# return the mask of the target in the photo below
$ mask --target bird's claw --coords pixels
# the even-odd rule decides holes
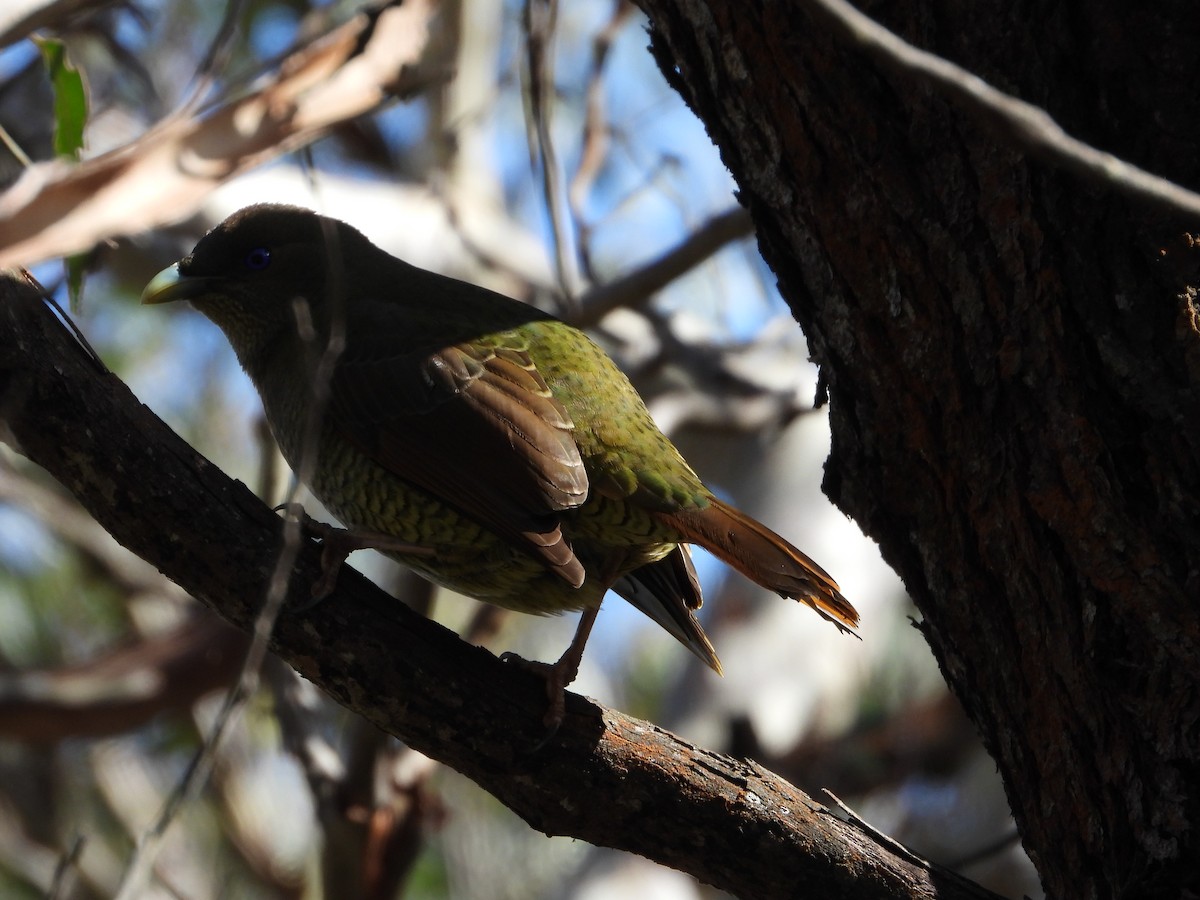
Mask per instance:
[[[539,752],[555,737],[565,718],[565,700],[566,688],[574,678],[575,672],[568,672],[561,666],[562,660],[553,664],[538,661],[528,660],[511,651],[500,655],[501,661],[518,667],[543,679],[549,704],[542,718],[545,730],[542,736],[530,750],[530,754]]]
[[[505,653],[500,659],[509,662],[514,662],[544,679],[549,705],[543,717],[546,732],[531,752],[538,752],[554,737],[565,719],[565,699],[566,689],[578,675],[584,647],[599,611],[599,605],[583,609],[572,643],[554,664],[527,661],[513,653]]]
[[[418,556],[432,556],[436,552],[432,548],[403,541],[386,534],[365,530],[343,528],[313,519],[299,503],[283,503],[273,509],[283,511],[286,516],[299,521],[303,529],[322,542],[321,564],[323,573],[314,583],[311,590],[312,603],[318,602],[333,594],[342,565],[350,554],[361,549],[374,549],[378,551]]]
[[[324,531],[335,527],[318,521],[311,517],[300,502],[284,502],[272,508],[272,512],[282,513],[285,519],[296,520],[304,530],[315,532],[318,537],[322,536]]]

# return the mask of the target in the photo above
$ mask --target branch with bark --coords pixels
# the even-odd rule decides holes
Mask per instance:
[[[183,219],[218,185],[240,173],[314,141],[335,126],[374,111],[396,97],[408,95],[445,76],[438,60],[439,42],[431,40],[437,5],[421,0],[363,13],[286,58],[264,85],[201,115],[178,114],[163,121],[137,140],[77,165],[58,161],[35,164],[0,199],[0,266],[31,265],[46,259],[82,252],[109,238],[138,232]]]
[[[302,613],[284,610],[272,639],[272,650],[333,697],[415,748],[469,776],[538,830],[638,853],[742,896],[792,897],[798,883],[819,896],[984,898],[995,895],[883,842],[868,830],[847,822],[761,766],[709,751],[576,695],[569,695],[566,719],[555,742],[531,753],[542,733],[545,689],[538,679],[412,612],[349,569],[342,570],[335,596]],[[11,276],[0,281],[0,414],[7,442],[52,473],[115,538],[242,630],[250,630],[281,547],[283,522],[245,487],[222,474],[153,415],[66,328],[30,285]],[[288,609],[303,606],[320,571],[320,545],[306,539],[289,584]]]

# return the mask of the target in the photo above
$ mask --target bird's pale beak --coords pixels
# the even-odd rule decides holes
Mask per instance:
[[[193,300],[212,293],[214,278],[181,275],[177,263],[163,270],[155,276],[142,292],[140,302],[145,305],[159,304],[181,300]]]

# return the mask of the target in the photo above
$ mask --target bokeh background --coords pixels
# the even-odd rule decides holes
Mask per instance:
[[[1018,846],[996,770],[942,682],[902,587],[873,546],[819,491],[829,435],[804,337],[778,296],[715,148],[647,52],[646,21],[632,5],[611,0],[565,0],[556,6],[466,0],[439,5],[437,56],[413,88],[223,182],[187,208],[158,210],[73,260],[27,260],[102,357],[138,397],[217,465],[275,504],[289,492],[289,474],[265,436],[257,397],[218,330],[189,308],[140,308],[140,288],[215,223],[250,201],[293,202],[351,222],[384,248],[416,264],[504,291],[587,326],[631,375],[659,423],[713,488],[802,547],[838,580],[863,617],[860,642],[843,636],[801,607],[763,592],[700,552],[696,560],[707,598],[702,617],[727,672],[720,679],[618,597],[605,603],[574,689],[672,730],[697,744],[755,758],[822,800],[826,788],[884,833],[1004,894],[1038,896],[1037,880]],[[45,474],[0,444],[0,894],[6,897],[113,897],[140,836],[167,800],[209,729],[245,646],[160,575],[116,546]],[[633,856],[538,834],[470,782],[410,752],[270,662],[262,687],[240,711],[206,786],[170,824],[147,897],[342,897],[366,851],[341,826],[384,811],[408,829],[394,851],[390,895],[418,898],[691,898],[715,895],[688,877]],[[356,3],[248,2],[51,4],[39,36],[60,42],[84,79],[88,107],[75,165],[138,149],[163,121],[203,120],[273,77],[297,52],[361,12]],[[62,75],[19,24],[17,2],[0,20],[0,121],[1,219],[60,147]],[[426,588],[383,558],[361,552],[350,561],[397,595],[496,651],[554,660],[568,643],[575,621],[503,614],[481,619],[478,603]],[[601,308],[598,292],[663,259],[687,260],[680,275],[651,294],[631,287]],[[82,292],[71,297],[69,272],[82,273]]]

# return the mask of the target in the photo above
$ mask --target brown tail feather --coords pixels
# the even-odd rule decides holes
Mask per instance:
[[[702,546],[754,582],[785,597],[793,598],[805,603],[844,631],[857,626],[860,615],[841,594],[839,587],[827,573],[804,553],[762,524],[739,510],[714,498],[706,508],[658,514],[660,518],[679,531],[684,541]]]

